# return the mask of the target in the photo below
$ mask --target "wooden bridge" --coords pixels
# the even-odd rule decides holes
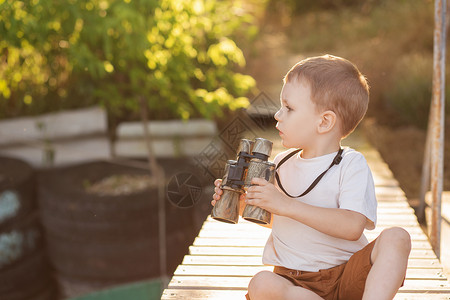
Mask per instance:
[[[208,217],[205,221],[202,228],[181,265],[176,269],[167,289],[163,293],[161,300],[178,299],[245,299],[248,284],[253,275],[262,270],[272,270],[272,267],[262,265],[261,258],[265,242],[271,230],[241,219],[236,225],[219,222]],[[355,147],[351,145],[365,155],[374,176],[378,206],[378,222],[376,230],[364,232],[370,241],[375,239],[383,229],[394,226],[402,227],[410,233],[412,241],[412,249],[409,260],[405,283],[394,299],[450,299],[450,284],[443,272],[442,265],[434,253],[426,236],[418,223],[413,210],[408,204],[405,194],[399,186],[388,167],[383,161],[378,152],[369,146]]]

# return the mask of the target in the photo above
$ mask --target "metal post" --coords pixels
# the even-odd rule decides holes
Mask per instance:
[[[431,198],[432,196],[430,241],[438,258],[440,257],[441,212],[441,199],[443,187],[443,165],[444,135],[445,99],[445,58],[446,36],[446,1],[440,0],[435,0],[435,17],[434,40],[433,71],[433,81],[432,86],[433,90],[432,99],[432,109],[433,115],[431,123],[432,124],[431,137]]]
[[[425,212],[426,206],[426,194],[429,190],[430,184],[431,154],[431,141],[430,141],[432,133],[432,120],[434,115],[432,102],[430,104],[430,108],[427,131],[426,139],[425,143],[424,156],[422,168],[422,174],[420,191],[419,202],[420,200],[416,213],[419,222],[426,225],[426,216]]]

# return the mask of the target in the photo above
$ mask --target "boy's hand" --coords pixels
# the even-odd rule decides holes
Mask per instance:
[[[214,181],[215,189],[214,187],[215,194],[213,196],[213,201],[212,199],[211,204],[213,207],[216,203],[216,201],[218,201],[223,193],[223,191],[220,187],[222,183],[222,179],[217,179]]]
[[[251,182],[253,185],[247,190],[246,199],[246,203],[260,207],[270,212],[279,215],[283,215],[282,211],[287,209],[286,208],[289,203],[292,200],[283,194],[276,188],[274,184],[270,183],[262,178],[253,178]]]
[[[212,199],[211,204],[213,207],[216,203],[216,202],[220,200],[222,193],[223,195],[223,191],[220,187],[222,183],[222,179],[216,179],[214,183],[215,187],[215,190],[214,188],[215,193],[213,196],[213,201]],[[240,214],[242,214],[243,208],[244,207],[245,203],[244,204],[245,195],[240,195]],[[242,205],[243,203],[244,205]]]

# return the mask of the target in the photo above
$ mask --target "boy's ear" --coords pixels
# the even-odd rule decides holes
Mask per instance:
[[[321,114],[320,124],[319,122],[318,131],[320,133],[326,133],[330,131],[334,128],[336,124],[337,118],[336,114],[332,111],[330,110],[328,110],[324,112]]]

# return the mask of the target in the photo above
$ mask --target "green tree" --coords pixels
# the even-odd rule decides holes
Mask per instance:
[[[152,117],[164,118],[201,116],[209,118],[222,115],[224,109],[236,109],[248,105],[248,99],[244,97],[254,85],[252,77],[237,72],[245,63],[244,56],[233,39],[248,33],[253,21],[251,16],[242,12],[237,1],[196,0],[179,1],[175,0],[68,0],[64,1],[44,0],[19,1],[13,0],[0,0],[0,34],[3,38],[0,42],[0,118],[99,103],[103,103],[112,117],[118,119],[140,109],[140,99],[145,99]]]

